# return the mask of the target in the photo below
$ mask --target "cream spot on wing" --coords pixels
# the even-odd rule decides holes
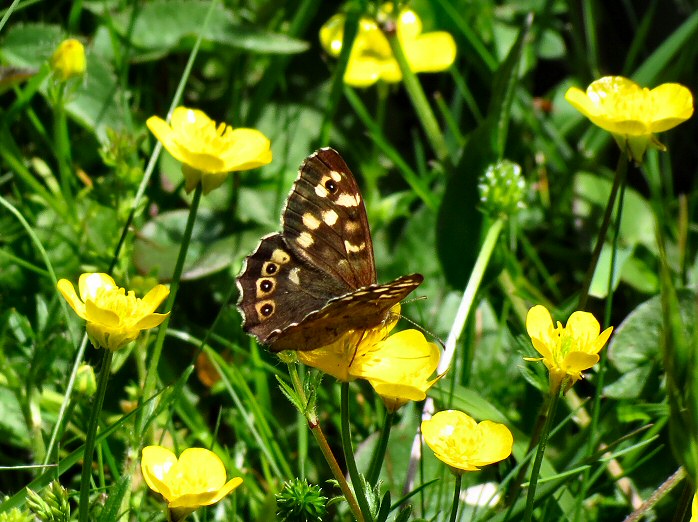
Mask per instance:
[[[271,255],[271,260],[279,264],[285,264],[290,261],[290,257],[288,253],[283,250],[279,249],[275,249]]]
[[[338,218],[338,214],[333,210],[327,210],[322,213],[322,218],[325,224],[332,226],[337,222]]]
[[[349,235],[354,233],[359,230],[360,225],[361,224],[357,221],[346,221],[344,225],[345,233]]]
[[[354,195],[346,193],[341,193],[338,197],[335,202],[339,205],[345,207],[357,207],[360,203],[360,197],[358,194]]]
[[[312,230],[316,229],[321,225],[321,221],[310,213],[306,211],[302,217],[303,224],[308,228]]]
[[[296,239],[297,243],[304,248],[307,248],[313,245],[314,241],[313,237],[307,232],[302,232]]]
[[[327,197],[329,193],[327,189],[323,186],[325,185],[321,183],[321,184],[316,185],[314,189],[317,196],[323,198]]]
[[[299,285],[300,285],[300,281],[299,274],[300,269],[299,267],[295,267],[289,271],[289,278],[294,284]]]
[[[354,245],[348,241],[346,240],[345,239],[344,243],[347,253],[356,253],[361,251],[366,248],[365,247],[365,242],[363,242],[358,245]]]
[[[342,177],[340,173],[336,171],[331,171],[330,173],[330,177],[336,182],[337,182],[341,181]]]

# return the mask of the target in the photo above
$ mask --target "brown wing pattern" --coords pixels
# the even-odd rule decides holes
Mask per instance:
[[[370,231],[363,200],[357,183],[343,159],[333,149],[324,148],[309,156],[302,165],[283,212],[283,235],[289,246],[299,257],[342,280],[351,288],[359,288],[376,283],[376,275]]]

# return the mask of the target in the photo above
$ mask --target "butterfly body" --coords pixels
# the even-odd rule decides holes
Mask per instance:
[[[240,292],[238,306],[243,317],[243,329],[274,351],[287,350],[310,350],[332,343],[349,330],[362,330],[380,325],[386,318],[390,309],[421,283],[424,278],[419,274],[406,275],[386,284],[377,284],[372,242],[364,204],[357,182],[341,157],[334,149],[326,148],[315,152],[304,161],[282,214],[282,232],[265,236],[255,251],[247,258],[242,272],[237,281]]]

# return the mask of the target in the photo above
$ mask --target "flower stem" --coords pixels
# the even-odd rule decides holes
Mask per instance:
[[[621,186],[624,182],[627,171],[628,161],[627,154],[623,151],[620,155],[615,174],[614,181],[605,211],[596,244],[592,256],[591,263],[586,273],[577,310],[584,310],[589,296],[589,291],[591,284],[606,237],[615,205],[616,197]]]
[[[379,440],[374,451],[372,459],[366,479],[369,485],[374,486],[377,482],[385,455],[392,425],[395,416],[395,412],[386,411],[386,413],[383,428],[381,431]]]
[[[454,494],[451,512],[449,520],[451,522],[455,522],[456,520],[457,513],[460,500],[460,494],[462,482],[462,473],[456,473],[455,481]]]
[[[101,369],[99,376],[97,391],[95,395],[89,418],[83,456],[83,462],[80,486],[79,517],[79,522],[87,522],[89,510],[89,496],[91,472],[93,455],[96,441],[96,435],[100,413],[103,405],[113,357],[113,351],[104,348],[103,353]]]
[[[538,446],[531,474],[523,520],[526,522],[530,522],[534,508],[535,494],[540,471],[548,439],[553,423],[561,392],[565,388],[568,378],[565,378],[558,384],[556,388],[551,390],[548,400],[547,416]]]
[[[198,184],[195,190],[182,240],[170,286],[170,291],[164,309],[165,313],[171,312],[178,289],[186,255],[188,250],[202,192],[202,185]],[[141,406],[152,397],[157,383],[158,367],[171,314],[165,318],[159,328],[145,380],[141,402]],[[142,433],[150,412],[156,407],[153,400],[149,407],[148,414],[141,413],[137,423],[138,433]]]
[[[444,352],[440,360],[437,370],[438,375],[444,372],[449,368],[455,352],[457,342],[462,333],[474,301],[476,295],[492,254],[504,225],[504,219],[497,219],[488,230],[480,250],[471,274],[463,294],[452,326],[446,341]]]
[[[386,35],[392,51],[399,66],[403,77],[403,84],[409,96],[413,106],[428,139],[437,158],[441,161],[445,161],[448,157],[448,148],[446,142],[433,112],[428,102],[420,83],[415,75],[410,68],[397,36],[397,31],[391,31]]]
[[[363,516],[355,496],[344,475],[328,443],[319,423],[315,410],[302,411],[306,419],[309,427],[325,458],[353,514],[357,521],[364,522]],[[307,404],[308,400],[296,366],[294,363],[287,364],[292,384],[300,400],[303,404]]]
[[[351,439],[349,420],[349,382],[342,382],[341,389],[341,410],[340,408],[342,444],[349,475],[351,479],[353,487],[361,512],[365,520],[371,521],[372,517],[365,494],[361,477],[360,477],[354,456]]]

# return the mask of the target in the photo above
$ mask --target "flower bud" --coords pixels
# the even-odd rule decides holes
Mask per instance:
[[[478,186],[480,193],[480,199],[483,211],[492,217],[510,216],[524,207],[523,200],[525,187],[525,183],[521,173],[521,166],[508,160],[503,160],[489,166],[480,180]]]
[[[61,81],[66,81],[71,78],[81,76],[85,73],[86,65],[85,49],[82,43],[76,39],[71,38],[60,43],[53,54],[50,60],[50,66],[55,76]]]

